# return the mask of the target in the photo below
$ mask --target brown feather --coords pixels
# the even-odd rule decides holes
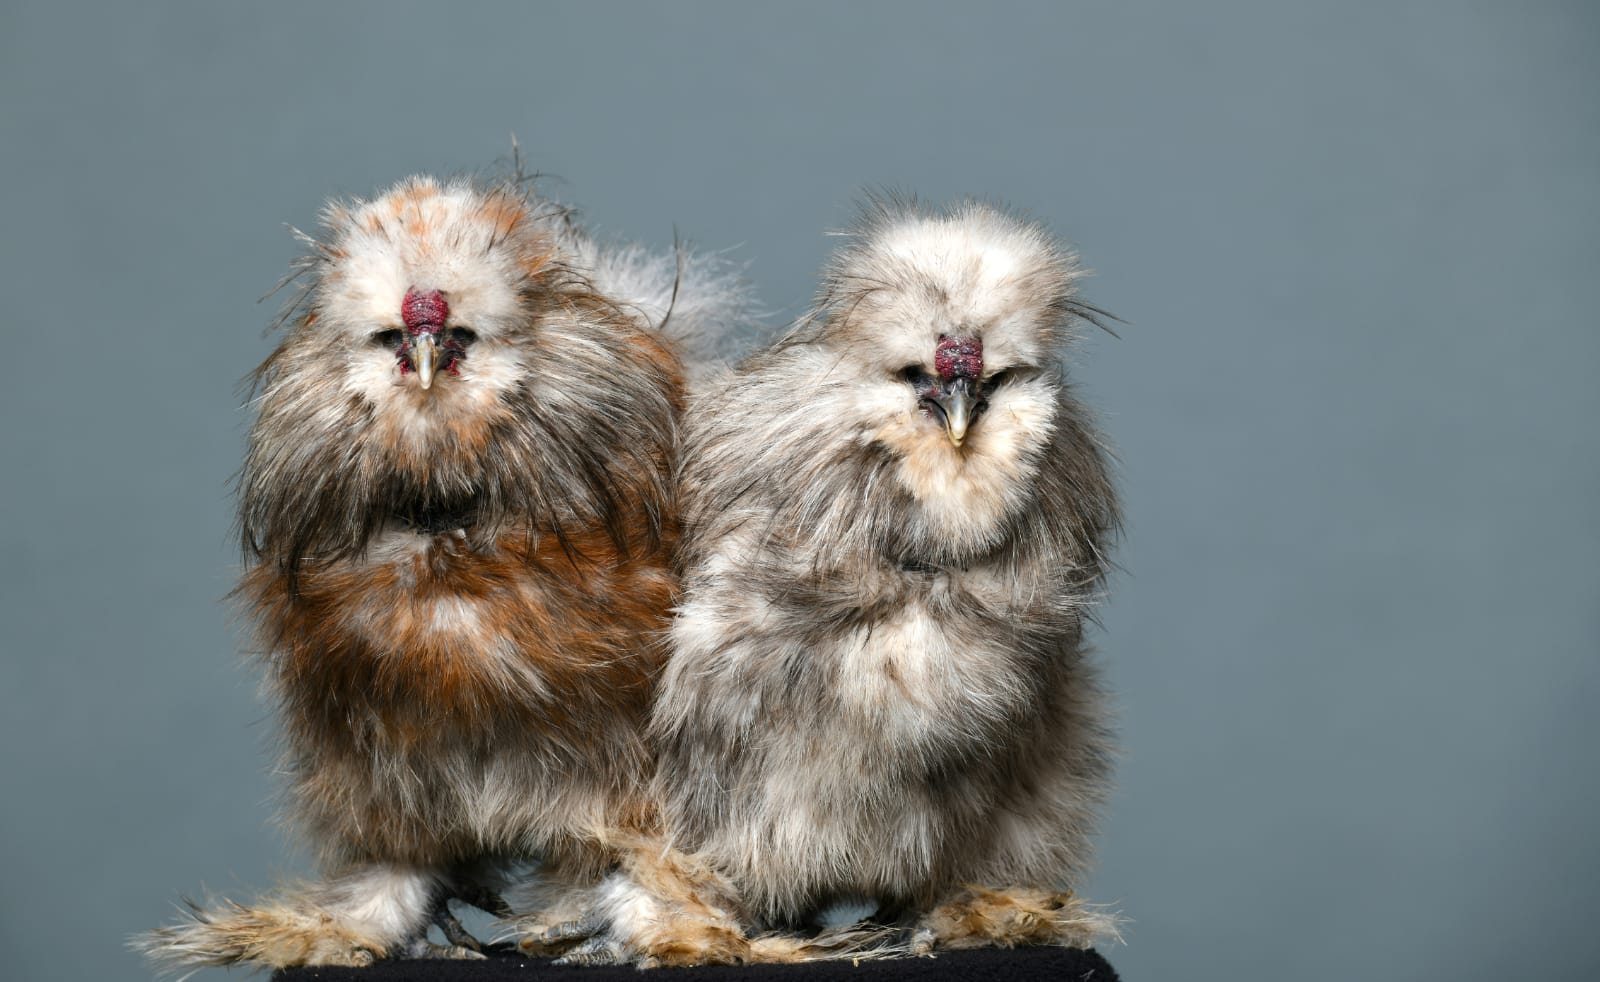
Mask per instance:
[[[178,964],[344,964],[424,950],[429,920],[450,896],[501,907],[483,898],[507,884],[509,862],[537,860],[557,892],[592,890],[620,859],[615,841],[652,825],[651,759],[643,734],[677,586],[670,564],[678,527],[671,480],[685,375],[674,342],[657,332],[688,269],[699,319],[732,314],[740,299],[704,261],[595,246],[565,209],[532,195],[517,179],[496,187],[416,178],[369,202],[330,207],[326,238],[302,264],[311,281],[284,321],[289,329],[255,374],[260,406],[241,477],[240,532],[250,563],[236,594],[252,620],[281,718],[289,819],[324,861],[325,880],[287,889],[251,907],[217,905],[139,942],[158,960]],[[411,347],[448,351],[425,385]],[[402,316],[411,295],[427,295],[435,323]]]

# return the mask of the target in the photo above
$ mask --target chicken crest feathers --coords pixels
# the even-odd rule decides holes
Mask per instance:
[[[686,333],[739,322],[747,305],[737,281],[720,260],[680,249],[675,256],[654,255],[634,245],[600,245],[576,224],[573,212],[513,180],[496,184],[416,176],[371,199],[332,204],[324,213],[324,234],[298,266],[307,283],[286,314],[287,334],[255,374],[261,412],[241,476],[240,532],[247,552],[292,568],[301,561],[359,555],[387,515],[468,516],[482,536],[510,527],[564,536],[595,523],[611,528],[618,546],[627,545],[622,516],[640,503],[655,534],[671,491],[663,475],[673,457],[682,364],[673,342],[656,331],[664,321]],[[471,332],[471,352],[450,370],[459,377],[423,398],[397,374],[383,334],[403,329],[400,300],[419,284],[447,295],[452,322]]]

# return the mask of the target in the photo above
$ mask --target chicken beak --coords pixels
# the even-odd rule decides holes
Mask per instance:
[[[943,420],[949,440],[957,448],[961,447],[977,407],[970,380],[960,377],[952,383],[948,391],[935,398],[943,413]]]
[[[433,380],[439,349],[432,333],[424,331],[415,336],[409,356],[412,365],[417,372],[420,385],[425,390],[430,388]]]

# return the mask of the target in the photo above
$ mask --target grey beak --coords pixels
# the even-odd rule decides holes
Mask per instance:
[[[952,382],[949,390],[931,400],[940,407],[948,437],[953,445],[959,448],[963,443],[969,426],[974,416],[978,401],[972,391],[972,382],[965,378],[958,378]]]
[[[425,390],[430,388],[433,380],[439,349],[432,333],[428,332],[419,332],[415,337],[409,356],[412,365],[417,372],[421,387]]]

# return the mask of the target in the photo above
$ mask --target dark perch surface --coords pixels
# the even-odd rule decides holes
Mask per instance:
[[[1053,947],[953,951],[930,958],[911,958],[853,963],[846,961],[800,965],[726,966],[640,971],[631,967],[559,967],[544,959],[529,959],[507,952],[497,952],[487,961],[464,962],[417,960],[385,961],[368,968],[307,968],[279,971],[272,982],[500,982],[504,980],[574,982],[745,982],[776,979],[804,982],[935,982],[942,980],[977,980],[1003,982],[1117,982],[1114,970],[1097,952]]]

